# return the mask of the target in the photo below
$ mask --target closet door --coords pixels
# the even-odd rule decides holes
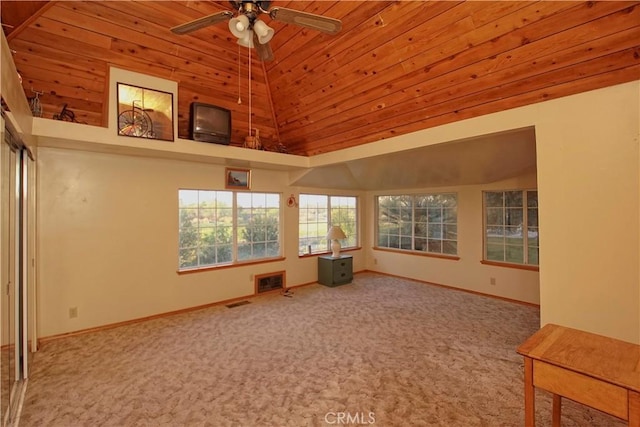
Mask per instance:
[[[16,262],[17,258],[16,249],[17,244],[16,223],[16,179],[17,152],[9,143],[8,134],[4,133],[0,146],[1,205],[0,218],[0,329],[0,396],[2,421],[6,422],[11,412],[12,398],[16,397],[12,391],[17,378],[15,373],[17,368],[15,356],[16,345],[16,310],[16,287]]]
[[[34,265],[35,243],[35,216],[33,190],[34,163],[22,141],[16,137],[8,123],[0,120],[0,124],[4,124],[0,152],[0,196],[1,202],[0,215],[0,424],[10,426],[18,408],[18,403],[23,392],[28,370],[29,349],[28,344],[29,320],[34,318],[34,307],[30,303],[31,299],[35,299]]]
[[[17,213],[19,219],[18,223],[19,241],[19,261],[16,267],[20,269],[19,280],[20,289],[17,293],[16,304],[17,322],[16,335],[20,343],[16,346],[16,359],[21,365],[16,372],[17,378],[28,379],[29,345],[29,336],[30,302],[30,290],[34,284],[32,276],[34,269],[33,255],[34,249],[30,236],[35,234],[31,232],[33,224],[32,217],[33,210],[31,202],[30,191],[31,182],[30,178],[33,161],[29,156],[29,152],[23,147],[19,153],[19,169],[17,173],[18,182],[16,188],[19,206]]]

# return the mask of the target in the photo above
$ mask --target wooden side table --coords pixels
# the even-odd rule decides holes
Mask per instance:
[[[608,337],[551,324],[547,324],[518,347],[517,352],[524,356],[525,394],[525,427],[535,427],[535,386],[553,393],[553,403],[552,418],[554,427],[560,427],[561,411],[561,398],[565,397],[627,421],[629,426],[640,427],[640,346]]]

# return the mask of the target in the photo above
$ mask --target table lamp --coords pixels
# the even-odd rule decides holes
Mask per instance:
[[[342,229],[338,226],[331,226],[329,230],[327,235],[327,239],[331,240],[332,258],[336,258],[340,257],[340,251],[341,247],[339,239],[345,239],[346,236]]]

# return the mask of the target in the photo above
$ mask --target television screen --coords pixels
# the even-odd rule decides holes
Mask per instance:
[[[231,114],[230,110],[218,106],[195,102],[191,104],[191,119],[190,123],[191,135],[192,140],[222,144],[229,144],[231,139]]]

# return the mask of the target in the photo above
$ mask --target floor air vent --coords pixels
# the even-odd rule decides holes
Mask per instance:
[[[258,294],[277,290],[281,290],[285,289],[285,276],[286,278],[285,271],[276,272],[260,275],[255,275],[255,293]]]

